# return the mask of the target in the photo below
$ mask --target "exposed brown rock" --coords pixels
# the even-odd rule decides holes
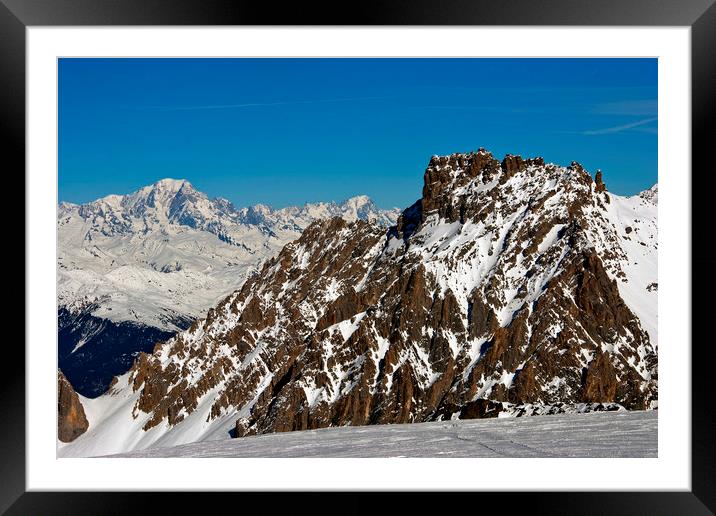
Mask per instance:
[[[527,163],[523,160],[521,156],[508,154],[504,158],[501,164],[503,172],[507,177],[511,176],[520,171],[526,169]]]
[[[601,170],[597,170],[596,174],[595,175],[595,192],[597,193],[601,193],[606,191],[606,186],[603,181],[602,174]]]
[[[638,320],[624,302],[611,275],[619,277],[620,250],[616,242],[616,230],[604,225],[600,233],[611,239],[599,255],[589,241],[589,229],[599,221],[602,196],[592,196],[592,177],[576,162],[566,169],[544,164],[542,158],[526,159],[508,154],[501,164],[483,149],[473,153],[432,158],[425,173],[422,199],[404,211],[395,228],[388,231],[364,222],[349,224],[339,218],[315,223],[237,291],[208,313],[207,319],[136,361],[129,377],[132,388],[140,393],[134,415],[148,414],[145,430],[165,421],[179,425],[207,393],[212,393],[209,421],[245,410],[235,424],[235,436],[335,426],[429,421],[454,417],[493,417],[507,401],[516,405],[614,401],[628,408],[642,408],[656,397],[656,354]],[[425,231],[440,223],[458,235],[466,228],[479,233],[450,248],[437,238],[426,243]],[[449,284],[438,277],[442,269],[485,275],[479,282],[469,286]],[[602,353],[618,344],[619,354]]]
[[[478,400],[466,403],[460,411],[459,419],[470,419],[493,418],[498,416],[502,409],[502,404],[500,403],[485,399],[478,399]]]
[[[598,352],[595,357],[590,363],[586,371],[584,387],[583,401],[588,403],[595,402],[611,402],[615,401],[617,386],[617,381],[616,372],[607,353]]]
[[[62,372],[58,371],[58,439],[63,442],[71,442],[81,435],[87,430],[89,425],[82,405],[77,394]]]
[[[442,218],[453,221],[458,219],[465,208],[453,202],[452,191],[457,187],[464,185],[473,178],[478,176],[488,180],[499,170],[500,163],[488,152],[480,148],[476,153],[464,154],[455,154],[448,156],[435,156],[431,159],[424,175],[424,183],[421,202],[422,221],[430,213],[437,210]],[[457,169],[463,172],[455,177],[453,172]]]

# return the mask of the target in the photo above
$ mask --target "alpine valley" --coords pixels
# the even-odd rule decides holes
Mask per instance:
[[[330,427],[429,422],[513,415],[596,410],[643,410],[657,407],[657,186],[629,198],[609,193],[599,170],[593,178],[577,161],[566,167],[507,154],[501,161],[483,148],[475,152],[431,158],[425,172],[422,197],[392,221],[392,213],[378,211],[363,197],[345,203],[273,211],[261,206],[237,211],[225,200],[210,201],[186,183],[167,180],[125,197],[112,196],[84,206],[60,206],[60,315],[81,330],[75,353],[90,345],[97,324],[140,324],[164,332],[150,352],[140,352],[129,369],[113,378],[106,393],[93,399],[67,391],[60,418],[67,435],[82,434],[69,443],[58,443],[58,456],[94,456],[251,435]]]

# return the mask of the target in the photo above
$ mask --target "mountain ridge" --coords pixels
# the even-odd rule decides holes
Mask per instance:
[[[284,244],[298,237],[303,229],[315,218],[338,215],[353,220],[364,218],[379,224],[390,224],[397,216],[397,210],[380,210],[366,196],[359,196],[342,203],[321,203],[277,210],[266,207],[236,209],[227,199],[210,199],[185,180],[166,178],[125,195],[109,195],[85,204],[60,203],[58,207],[58,277],[59,365],[79,394],[95,396],[104,392],[113,376],[126,371],[138,352],[151,350],[155,343],[186,327],[237,287],[267,259],[279,251]]]
[[[339,215],[351,220],[364,219],[387,225],[397,217],[397,210],[381,210],[366,196],[355,196],[341,203],[308,203],[300,207],[288,207],[275,210],[265,205],[236,209],[226,198],[209,199],[207,195],[195,189],[187,180],[166,178],[126,195],[109,195],[88,203],[78,204],[63,202],[58,206],[58,230],[60,234],[59,267],[61,271],[70,270],[92,271],[105,275],[124,266],[141,265],[143,269],[164,273],[184,271],[216,276],[216,270],[224,264],[239,278],[233,285],[238,286],[247,272],[256,268],[261,261],[279,250],[283,244],[298,237],[303,229],[315,219]],[[161,253],[161,248],[173,237],[198,236],[190,230],[201,231],[213,235],[223,243],[240,248],[238,252],[227,252],[221,243],[202,237],[202,247],[191,249],[194,257],[207,252],[217,254],[216,248],[223,249],[219,260],[208,259],[195,264],[183,264],[179,261],[185,252]],[[61,288],[60,304],[71,310],[91,303],[93,299],[72,299],[72,285],[67,293]],[[208,309],[214,301],[229,291],[225,288],[210,300],[204,300],[197,311],[184,306],[184,313],[196,316]],[[144,320],[138,320],[166,330],[177,329],[164,321]],[[103,312],[98,315],[118,322],[135,318]],[[119,246],[113,241],[90,244],[103,239],[127,238],[127,245]],[[136,258],[128,247],[139,242]],[[97,284],[98,278],[89,278],[84,284]],[[149,241],[155,235],[161,235],[160,242]],[[202,288],[212,290],[211,285],[203,284]],[[110,264],[102,263],[106,254]],[[76,254],[85,253],[84,261]],[[65,263],[74,257],[75,263]],[[87,264],[101,263],[98,267]],[[122,278],[129,283],[132,278]],[[128,270],[129,275],[138,273]]]
[[[110,392],[95,402],[113,408],[113,422],[90,417],[90,430],[60,452],[68,454],[109,453],[209,439],[333,426],[431,421],[498,414],[503,404],[618,403],[630,409],[648,409],[657,401],[656,318],[656,286],[656,198],[622,197],[609,193],[599,171],[594,178],[577,162],[565,167],[508,154],[501,162],[481,148],[475,152],[432,157],[425,172],[422,198],[402,212],[395,226],[385,229],[362,221],[350,222],[336,218],[314,222],[234,292],[189,328],[139,357],[130,371],[116,379]],[[102,439],[119,429],[130,437],[100,451]]]

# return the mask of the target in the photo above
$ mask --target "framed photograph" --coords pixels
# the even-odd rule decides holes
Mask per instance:
[[[713,279],[708,242],[710,160],[705,141],[714,131],[716,9],[709,0],[680,4],[557,2],[544,6],[495,2],[377,6],[366,3],[350,16],[312,6],[275,11],[244,3],[36,2],[2,0],[3,125],[10,151],[25,174],[25,351],[13,348],[2,392],[7,421],[3,426],[1,508],[9,514],[127,512],[143,499],[186,508],[186,497],[166,499],[172,492],[333,491],[476,491],[498,497],[510,490],[515,510],[542,508],[560,514],[709,514],[715,510],[713,420],[709,407],[709,334],[704,331]],[[444,506],[438,498],[419,502],[422,510]]]

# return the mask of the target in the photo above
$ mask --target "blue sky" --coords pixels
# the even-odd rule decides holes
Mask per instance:
[[[277,207],[321,200],[339,200],[366,193],[381,207],[406,207],[420,196],[423,172],[431,156],[487,148],[500,160],[506,153],[545,157],[546,161],[566,165],[576,159],[592,173],[601,167],[608,190],[620,194],[634,194],[657,182],[657,59],[75,59],[64,58],[59,63],[59,200],[84,203],[111,193],[127,193],[165,177],[185,178],[211,197],[222,196],[240,207],[261,202]]]

